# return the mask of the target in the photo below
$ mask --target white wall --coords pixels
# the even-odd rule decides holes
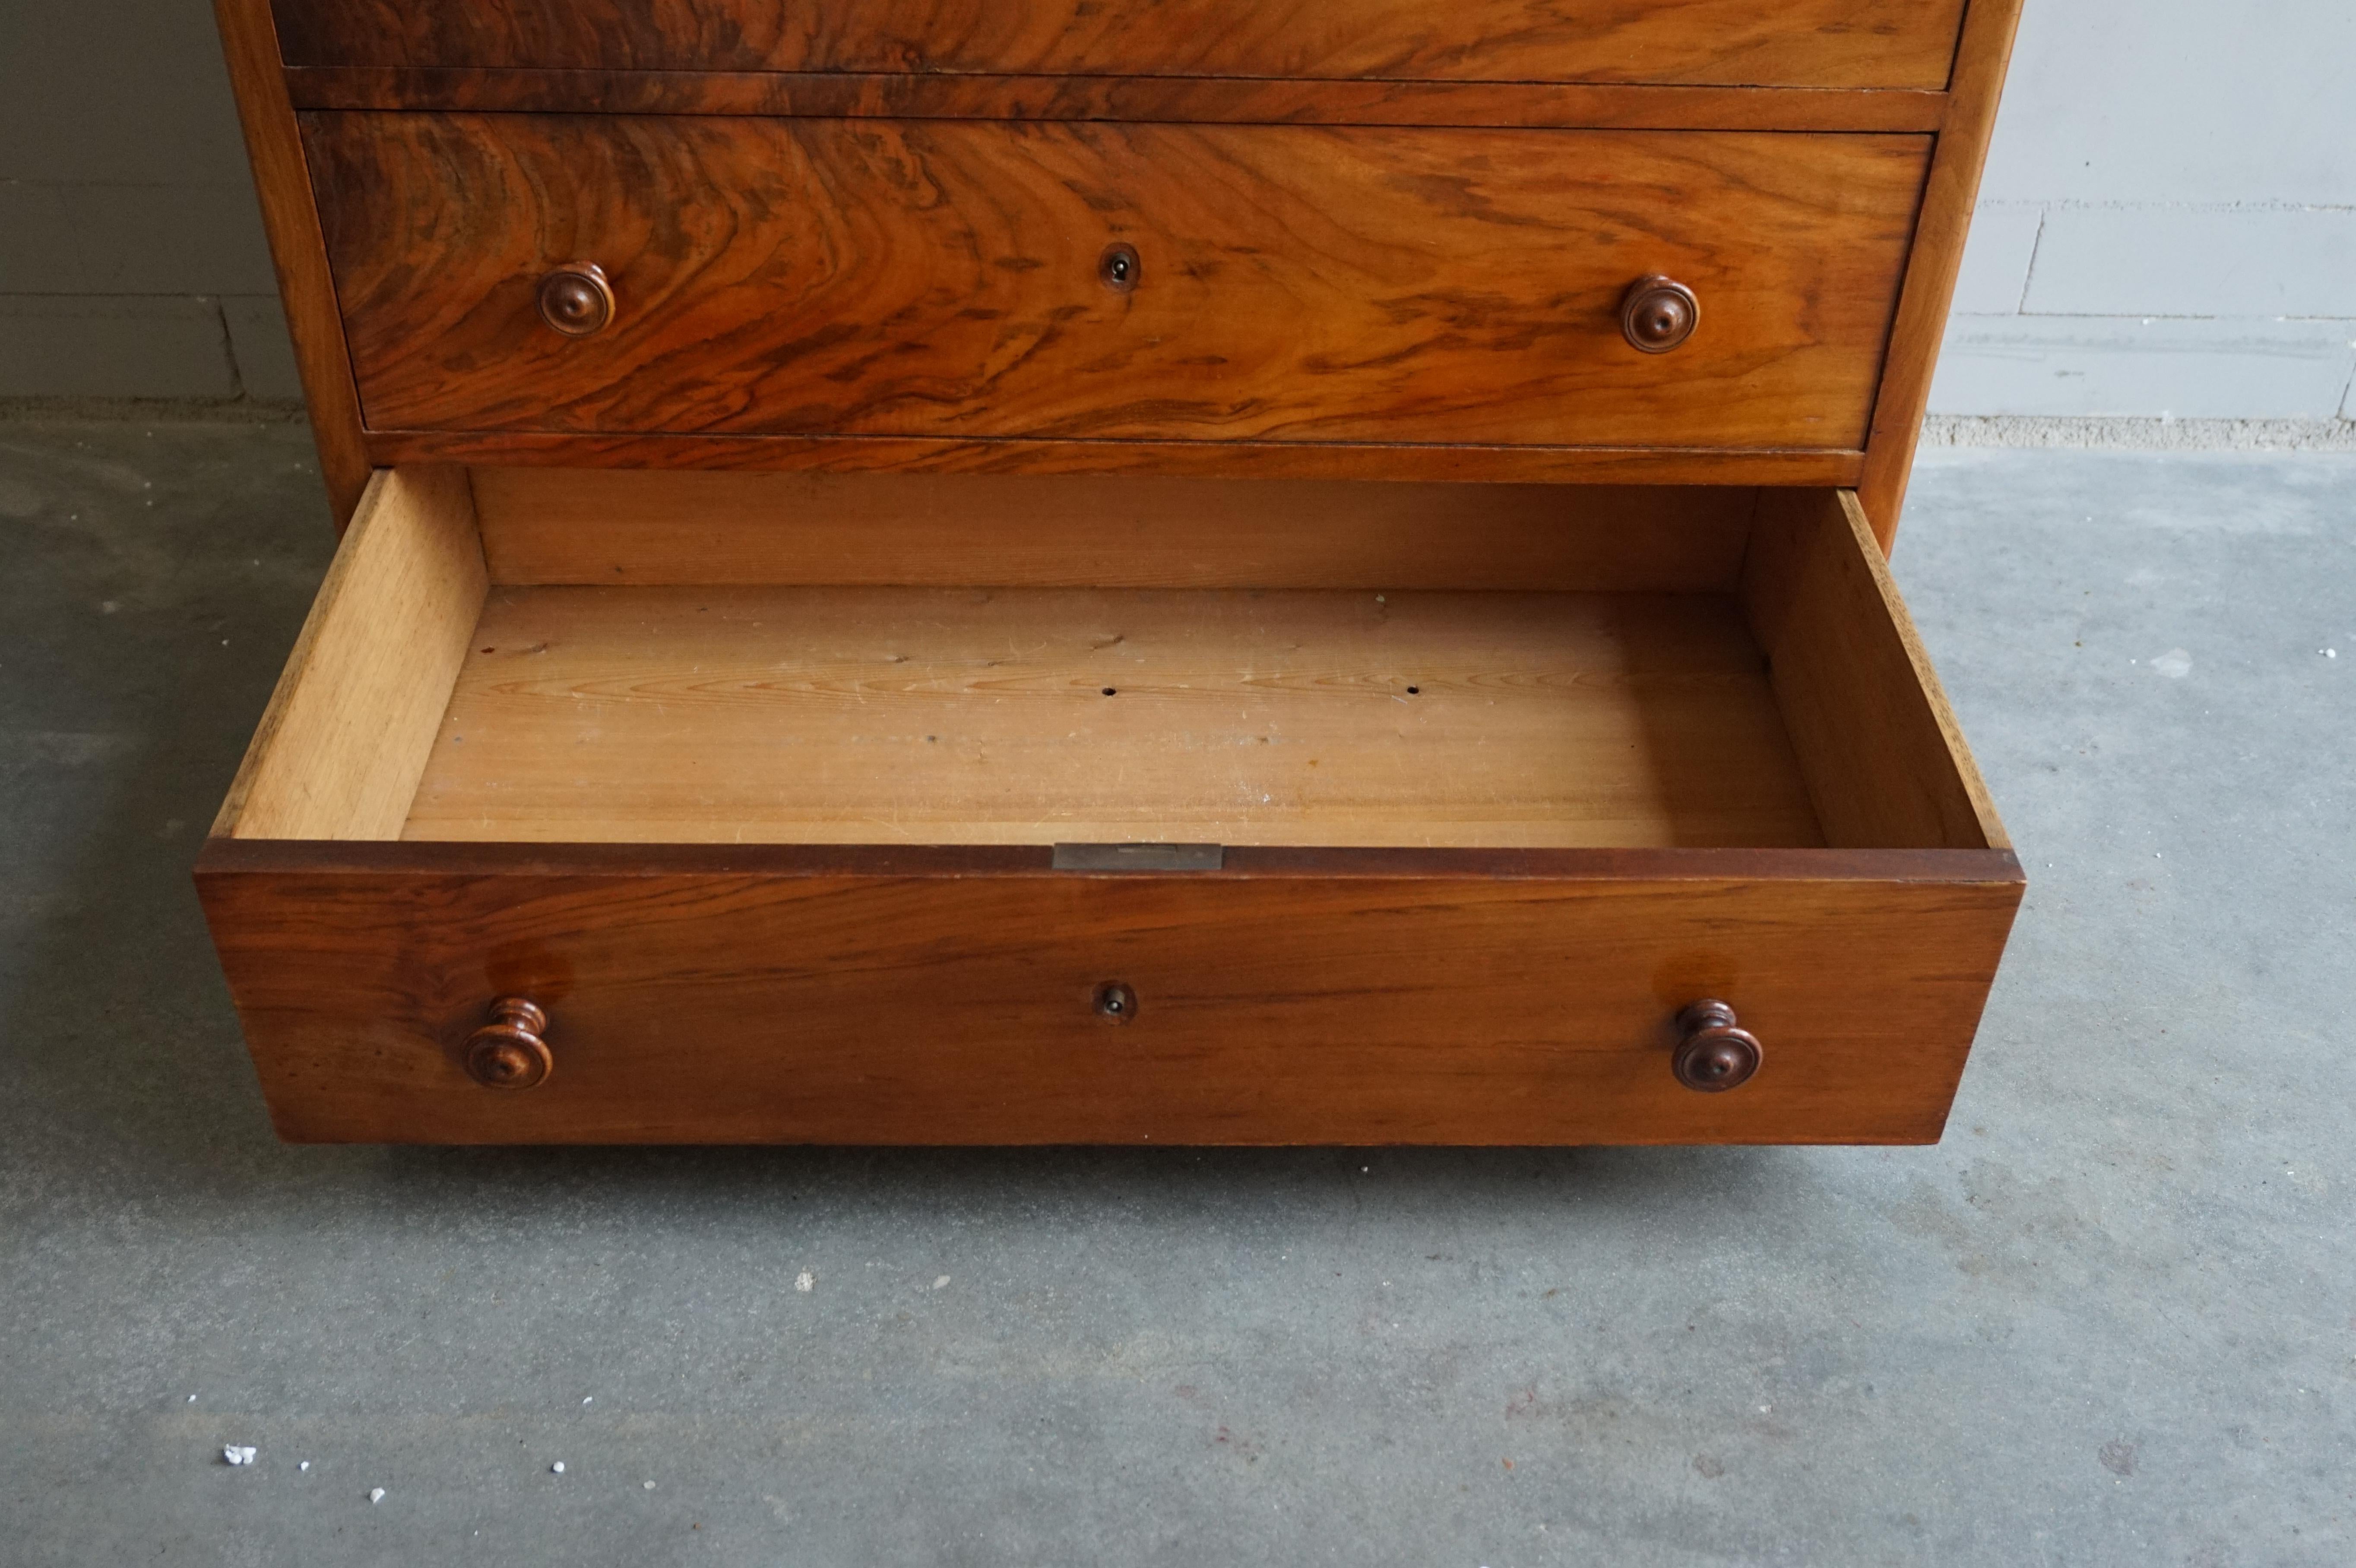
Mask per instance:
[[[2356,0],[2029,0],[1931,407],[1939,413],[2324,420],[2356,417],[2350,384],[2356,374]]]

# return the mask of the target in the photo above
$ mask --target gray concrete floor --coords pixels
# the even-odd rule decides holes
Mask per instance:
[[[2356,1265],[2349,1000],[2356,944],[2356,460],[1961,452],[1926,461],[1897,563],[2034,880],[1945,1144],[1925,1150],[1293,1152],[452,1151],[281,1147],[267,1128],[187,871],[330,549],[322,500],[299,427],[16,425],[0,442],[0,1560],[9,1563],[1536,1563],[2340,1564],[2356,1558]]]

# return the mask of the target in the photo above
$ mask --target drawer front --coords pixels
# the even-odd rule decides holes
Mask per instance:
[[[1046,851],[839,851],[840,869],[795,875],[673,848],[477,851],[434,846],[214,845],[198,880],[278,1129],[293,1140],[478,1142],[1227,1143],[1918,1142],[1938,1138],[2020,891],[2011,856],[1988,850],[1873,856],[1700,852],[1585,857],[1601,874],[1527,874],[1544,857],[1492,857],[1487,874],[1321,876],[1308,852],[1229,851],[1225,873],[1094,876],[1016,869]],[[1695,1093],[1673,1072],[1677,1014],[1701,997],[1724,999],[1765,1048],[1757,1075],[1730,1093]],[[482,1087],[466,1063],[500,997],[531,1002],[552,1072],[529,1090]]]
[[[1848,450],[1862,445],[1921,192],[1930,142],[1920,136],[316,113],[303,126],[359,388],[373,430],[1440,443]],[[1666,352],[1640,351],[1622,315],[1633,284],[1655,273],[1690,288],[1699,313],[1691,336]],[[596,331],[570,336],[542,316],[547,290],[566,288]],[[610,297],[595,299],[577,274],[594,264]]]
[[[486,0],[421,5],[412,0],[273,0],[282,48],[288,64],[743,71],[973,72],[1656,83],[1938,89],[1945,85],[1957,39],[1964,0],[1586,0],[1569,5],[1535,0],[824,0],[786,6],[774,0]]]

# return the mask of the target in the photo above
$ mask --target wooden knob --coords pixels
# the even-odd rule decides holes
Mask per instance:
[[[1642,352],[1658,354],[1676,348],[1691,336],[1698,323],[1698,301],[1691,289],[1665,276],[1655,273],[1638,280],[1624,295],[1620,316],[1623,334],[1630,345]]]
[[[1735,1011],[1722,1000],[1704,999],[1687,1008],[1678,1019],[1679,1043],[1672,1062],[1677,1082],[1699,1093],[1721,1093],[1740,1087],[1756,1074],[1762,1061],[1762,1048],[1756,1037],[1739,1027]]]
[[[513,1090],[530,1089],[545,1082],[553,1069],[552,1054],[542,1036],[548,1026],[545,1012],[528,999],[504,997],[492,1003],[489,1012],[491,1021],[476,1030],[467,1040],[465,1057],[466,1071],[476,1082],[488,1088]]]
[[[616,309],[614,293],[602,268],[593,262],[577,262],[554,270],[543,278],[538,291],[539,310],[544,321],[558,333],[582,338],[599,332],[611,322]]]

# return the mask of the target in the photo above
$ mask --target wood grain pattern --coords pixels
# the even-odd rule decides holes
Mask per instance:
[[[373,431],[367,439],[371,458],[380,466],[419,464],[555,464],[602,472],[709,470],[842,475],[880,473],[949,475],[1098,475],[1478,484],[1847,486],[1855,485],[1864,464],[1862,450],[1819,451],[1344,443],[818,437],[671,434],[604,436],[525,432]]]
[[[1275,123],[1845,132],[1934,132],[1944,123],[1946,94],[1913,89],[1730,88],[1579,83],[1412,81],[1312,79],[479,69],[296,66],[286,70],[287,90],[297,108],[317,110],[1114,121],[1137,123]]]
[[[363,400],[374,429],[1470,443],[1855,449],[1862,440],[1929,146],[1922,137],[307,113],[303,120]],[[1616,307],[1632,279],[1666,271],[1701,293],[1704,328],[1675,355],[1641,355],[1620,338]],[[539,323],[531,292],[549,267],[580,259],[604,266],[621,302],[616,325],[591,339],[565,339]],[[1097,281],[1097,257],[1116,239],[1141,251],[1142,283],[1121,294]]]
[[[507,585],[781,584],[856,586],[1542,590],[1732,592],[1737,583],[1757,496],[1754,489],[1644,485],[1473,485],[1390,483],[905,475],[830,475],[481,467],[472,479],[491,581]]]
[[[399,833],[487,586],[463,469],[406,469],[382,473],[372,481],[338,550],[213,830],[221,836],[322,839],[390,837]]]
[[[1763,492],[1745,571],[1744,595],[1755,635],[1767,651],[1775,691],[1828,842],[1852,848],[1899,847],[2009,848],[2005,832],[1862,510],[1851,492]]]
[[[1111,6],[1088,0],[864,0],[864,4],[784,6],[764,0],[275,0],[290,64],[701,70],[1373,78],[1940,88],[1949,76],[1963,0],[1463,0],[1447,6],[1419,0],[1137,0]]]
[[[991,843],[1134,841],[1400,846],[1796,846],[1821,842],[1760,657],[1731,598],[1699,594],[643,587],[494,589],[401,831],[413,840]]]
[[[1875,406],[1866,471],[1858,483],[1859,496],[1885,554],[1892,544],[1902,508],[2021,7],[2021,0],[1971,0],[1951,93],[1951,119],[1939,137],[1883,381]]]
[[[215,842],[198,880],[277,1127],[288,1139],[451,1143],[635,1142],[1435,1144],[1927,1142],[1938,1138],[2021,887],[2008,853],[1662,852],[1539,856],[1548,873],[1518,880],[1434,870],[1336,876],[1328,855],[1236,850],[1228,872],[1173,876],[1050,873],[1044,849],[959,852],[1039,863],[994,874],[829,869],[793,850],[631,850],[619,869],[591,848],[362,845],[300,848]],[[467,1080],[458,1051],[493,997],[528,995],[548,1008],[558,1072],[529,1094],[488,1092]],[[1671,1020],[1700,996],[1724,997],[1767,1045],[1768,1066],[1738,1093],[1695,1095],[1671,1077]],[[1137,1016],[1111,1027],[1090,1006],[1108,979],[1134,987]]]
[[[369,474],[359,401],[298,129],[290,104],[267,0],[215,0],[215,10],[275,271],[334,520],[341,529],[357,509]]]

